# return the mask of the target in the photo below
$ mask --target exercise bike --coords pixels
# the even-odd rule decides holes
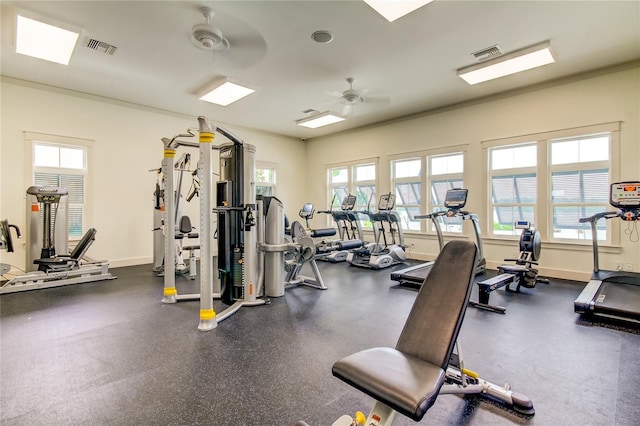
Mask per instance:
[[[503,259],[507,262],[513,262],[516,264],[502,265],[498,266],[498,275],[494,277],[478,282],[479,292],[479,301],[470,301],[469,304],[474,307],[498,313],[506,313],[506,308],[501,306],[489,304],[490,293],[495,290],[504,287],[506,291],[519,293],[521,287],[530,288],[535,288],[537,283],[549,284],[549,280],[539,276],[537,267],[541,251],[541,239],[540,232],[534,228],[529,221],[516,221],[513,228],[522,230],[519,241],[519,248],[520,252],[518,258],[512,259]],[[516,285],[515,289],[510,288],[512,283]]]

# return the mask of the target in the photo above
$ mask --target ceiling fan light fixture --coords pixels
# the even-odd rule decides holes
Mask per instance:
[[[81,31],[65,24],[38,17],[30,17],[19,11],[16,16],[16,53],[26,55],[64,65],[68,65],[75,48]]]
[[[457,75],[471,85],[491,80],[556,62],[550,47],[550,42],[547,41],[542,43],[488,60],[478,64],[463,68],[457,70]]]
[[[408,14],[433,1],[434,0],[405,0],[401,1],[395,0],[364,0],[368,5],[390,22],[392,22]]]
[[[345,117],[330,111],[324,111],[326,112],[319,113],[312,116],[297,120],[296,119],[296,123],[301,126],[313,129],[343,121],[345,120]]]
[[[200,92],[199,99],[208,102],[222,106],[226,106],[255,92],[255,90],[231,81],[225,77],[218,77],[204,87]]]

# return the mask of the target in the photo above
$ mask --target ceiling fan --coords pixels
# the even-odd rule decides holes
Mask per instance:
[[[358,109],[362,109],[361,105],[366,104],[370,105],[375,103],[377,106],[389,104],[389,98],[386,96],[374,96],[369,89],[354,89],[353,84],[355,80],[352,76],[346,79],[346,80],[350,88],[342,92],[329,92],[330,95],[340,98],[339,102],[343,107],[342,114],[347,115],[352,114],[354,110],[354,107],[358,106]]]
[[[199,11],[205,19],[205,23],[200,23],[193,26],[189,37],[193,45],[200,49],[208,51],[213,53],[216,66],[223,68],[243,68],[253,65],[261,60],[266,55],[266,43],[264,39],[255,29],[245,22],[221,10],[214,12],[210,7],[199,7]],[[216,23],[211,21],[215,15]]]
[[[194,25],[192,29],[192,39],[196,44],[199,47],[205,50],[210,50],[218,52],[228,50],[230,46],[228,39],[223,34],[219,28],[210,23],[211,19],[215,14],[211,8],[203,7],[199,9],[203,15],[207,23]]]

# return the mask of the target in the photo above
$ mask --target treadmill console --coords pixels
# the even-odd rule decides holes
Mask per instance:
[[[452,209],[457,210],[463,208],[465,205],[467,200],[468,190],[456,188],[457,189],[451,189],[447,191],[444,202],[444,206],[448,209]]]
[[[634,209],[640,207],[640,182],[636,181],[631,181],[627,182],[620,182],[611,184],[610,191],[610,199],[609,201],[612,206],[622,209]]]
[[[344,199],[341,206],[341,210],[345,211],[349,211],[354,210],[356,202],[356,196],[351,194],[348,194]]]
[[[381,195],[378,206],[378,211],[389,211],[393,209],[395,205],[395,195],[390,193],[388,194]]]

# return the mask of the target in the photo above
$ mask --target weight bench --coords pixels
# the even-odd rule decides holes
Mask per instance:
[[[505,402],[518,411],[531,416],[534,412],[530,398],[510,391],[508,385],[502,388],[479,378],[477,374],[462,367],[462,361],[457,341],[474,280],[477,251],[476,245],[468,241],[451,241],[445,245],[420,290],[413,305],[395,348],[379,347],[361,351],[341,359],[333,365],[332,372],[334,376],[372,397],[377,401],[364,424],[390,425],[396,412],[403,414],[415,421],[420,421],[435,402],[439,394],[458,393],[463,394],[482,393]],[[342,416],[334,425],[348,425],[349,416]]]

